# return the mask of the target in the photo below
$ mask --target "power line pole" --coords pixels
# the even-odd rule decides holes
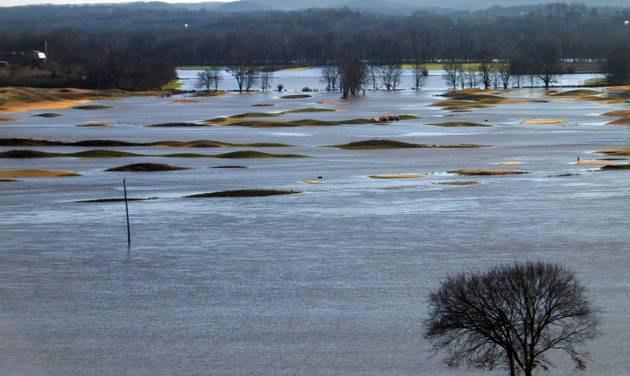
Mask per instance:
[[[128,201],[126,185],[126,179],[123,179],[124,200],[125,204],[126,214],[127,234],[128,246],[130,249],[131,245],[131,241],[130,222],[129,218]]]

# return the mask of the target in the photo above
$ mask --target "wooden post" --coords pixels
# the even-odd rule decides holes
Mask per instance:
[[[126,179],[123,179],[124,198],[125,204],[126,213],[127,233],[128,247],[132,246],[131,245],[130,221],[129,218],[128,201],[126,185]]]

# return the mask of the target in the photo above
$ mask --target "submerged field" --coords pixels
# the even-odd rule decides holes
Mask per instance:
[[[468,370],[451,370],[431,354],[421,335],[428,291],[450,273],[470,271],[516,260],[543,260],[563,263],[576,271],[602,312],[601,336],[587,345],[592,360],[584,375],[611,376],[629,374],[630,313],[628,309],[630,256],[630,169],[602,167],[629,163],[630,127],[605,125],[613,119],[625,117],[626,104],[572,98],[573,94],[548,96],[540,89],[521,89],[499,94],[508,100],[459,112],[433,105],[446,90],[440,77],[431,76],[423,92],[373,93],[342,103],[336,94],[313,92],[308,98],[281,99],[299,92],[203,97],[131,97],[90,101],[91,109],[56,108],[53,116],[34,116],[52,111],[42,109],[1,115],[15,120],[0,125],[0,248],[3,339],[0,343],[0,374],[7,375],[288,375],[500,375],[504,372],[478,373]],[[295,123],[307,119],[329,124],[351,119],[370,119],[401,114],[414,116],[402,120],[328,126],[258,127],[224,125],[173,127],[147,127],[156,124],[198,124],[217,118]],[[282,72],[275,81],[292,89],[316,84],[307,71],[296,71],[297,78]],[[133,247],[127,250],[122,178],[127,180]],[[559,367],[548,374],[565,376],[572,368],[561,360],[553,360]],[[269,156],[308,156],[310,158],[273,158]],[[105,127],[76,127],[91,122]],[[223,155],[225,159],[197,156]]]

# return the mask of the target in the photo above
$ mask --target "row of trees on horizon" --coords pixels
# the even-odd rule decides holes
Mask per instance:
[[[206,65],[248,68],[266,67],[269,72],[279,67],[311,65],[336,66],[343,82],[355,81],[365,83],[371,73],[367,67],[394,67],[407,63],[417,68],[418,87],[421,83],[423,66],[435,62],[444,63],[453,88],[470,85],[470,80],[463,68],[474,62],[482,69],[481,86],[494,85],[495,81],[507,82],[506,75],[513,77],[537,75],[548,85],[553,75],[562,72],[561,62],[584,63],[617,62],[630,47],[630,29],[624,26],[623,17],[630,16],[630,11],[592,8],[574,5],[562,7],[540,7],[525,15],[506,17],[486,13],[459,18],[419,11],[407,17],[354,12],[347,9],[335,10],[310,10],[295,12],[268,12],[208,14],[208,23],[186,24],[186,13],[180,13],[147,29],[145,21],[138,26],[117,22],[124,14],[102,14],[94,29],[86,29],[83,23],[69,24],[44,20],[32,31],[25,26],[9,29],[0,25],[0,60],[9,60],[13,68],[10,74],[0,75],[1,84],[19,84],[41,86],[72,85],[99,88],[144,89],[158,88],[175,77],[174,68],[179,65]],[[45,67],[38,66],[47,73],[36,76],[21,72],[19,68],[33,66],[28,51],[44,49],[47,45],[48,59]],[[620,84],[630,77],[622,63],[610,69],[612,81]],[[248,86],[246,74],[242,79],[241,90]],[[349,85],[349,95],[356,91],[356,85]],[[141,17],[134,13],[128,17]]]

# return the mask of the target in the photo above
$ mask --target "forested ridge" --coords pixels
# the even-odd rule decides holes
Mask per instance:
[[[374,64],[424,64],[432,62],[475,62],[481,59],[534,61],[536,56],[545,53],[558,61],[585,62],[602,61],[630,45],[630,28],[624,26],[624,21],[630,18],[630,8],[594,8],[579,4],[554,4],[539,6],[504,8],[497,7],[475,12],[454,12],[450,14],[420,11],[406,16],[355,11],[348,9],[313,9],[287,12],[280,11],[225,12],[182,8],[156,3],[145,4],[82,6],[40,6],[5,8],[0,9],[0,60],[10,61],[14,74],[1,76],[5,84],[41,84],[54,86],[66,84],[100,88],[147,89],[159,87],[174,77],[174,67],[179,65],[258,66],[290,66],[335,64],[341,55],[351,54],[362,61]],[[30,51],[48,50],[48,58],[41,77],[19,75],[16,68],[32,65]]]

